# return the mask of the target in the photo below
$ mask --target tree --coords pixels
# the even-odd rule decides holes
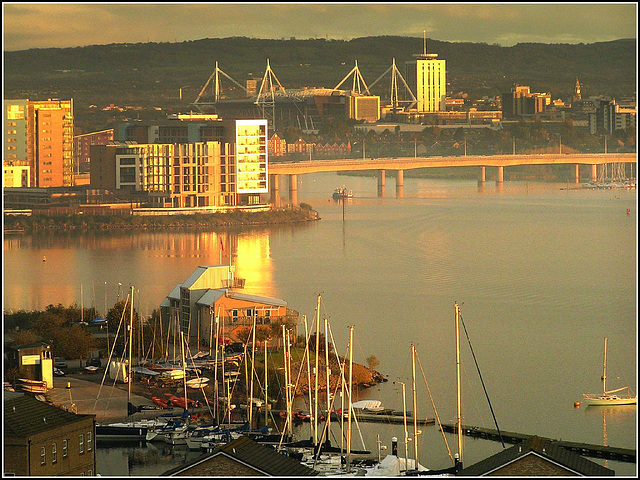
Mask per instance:
[[[380,363],[376,356],[374,355],[370,355],[366,360],[369,369],[374,370],[378,367]]]

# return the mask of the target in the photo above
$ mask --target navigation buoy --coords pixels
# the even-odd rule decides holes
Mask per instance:
[[[46,256],[43,256],[43,257],[42,261],[45,262],[47,261]]]
[[[575,403],[574,401],[574,406],[575,408],[579,408],[580,406],[580,402],[576,401]]]

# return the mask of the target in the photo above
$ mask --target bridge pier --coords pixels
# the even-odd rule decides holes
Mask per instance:
[[[597,166],[596,164],[592,164],[591,167],[591,182],[596,182],[597,180]]]
[[[289,177],[289,197],[290,203],[294,206],[298,204],[297,191],[297,175],[295,174],[290,174]]]
[[[378,197],[384,197],[385,195],[386,175],[386,171],[384,170],[380,170],[378,176],[377,189],[377,193]]]
[[[270,201],[273,206],[277,208],[279,207],[279,175],[270,174]]]
[[[397,170],[396,191],[396,198],[403,198],[404,196],[404,171],[402,170]]]
[[[478,179],[479,184],[484,184],[486,180],[486,168],[487,167],[484,166],[480,167],[480,171],[479,180]]]
[[[496,183],[502,184],[504,181],[504,167],[502,166],[498,166],[497,168],[497,172]]]
[[[576,164],[575,167],[575,173],[574,180],[575,184],[579,184],[580,183],[579,168],[579,164]]]

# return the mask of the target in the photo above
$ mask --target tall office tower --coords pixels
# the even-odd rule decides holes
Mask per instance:
[[[434,112],[446,110],[446,61],[437,59],[438,54],[427,54],[425,53],[417,56],[416,67],[417,73],[416,89],[417,107],[419,112]]]
[[[30,101],[26,100],[4,100],[5,110],[3,120],[6,135],[5,139],[4,160],[27,165],[30,171],[30,185],[39,187],[73,186],[73,100]]]
[[[418,112],[434,112],[446,110],[446,61],[437,59],[438,55],[427,53],[426,40],[426,33],[425,31],[423,53],[416,55],[416,62],[405,62],[405,72],[409,86],[414,89],[417,102],[417,108]]]

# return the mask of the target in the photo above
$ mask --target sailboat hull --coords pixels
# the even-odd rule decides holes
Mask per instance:
[[[636,397],[632,397],[628,398],[613,396],[599,396],[595,397],[585,397],[584,402],[589,406],[606,406],[629,405],[635,405],[637,401]]]

